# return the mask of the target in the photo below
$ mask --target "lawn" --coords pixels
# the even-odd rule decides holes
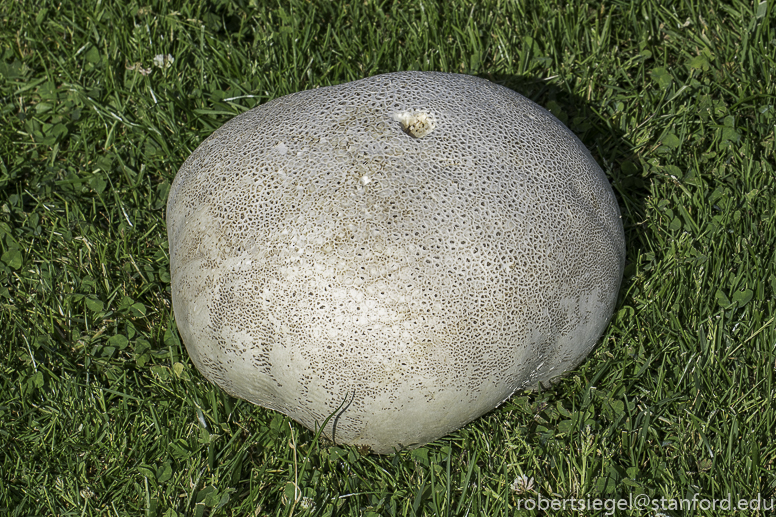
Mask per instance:
[[[226,1],[0,0],[0,357],[0,515],[258,516],[263,515],[529,515],[530,501],[571,499],[629,500],[638,496],[660,501],[776,498],[776,208],[774,162],[776,114],[776,9],[773,2],[620,0],[603,2],[419,1]],[[434,70],[473,74],[515,89],[550,110],[584,141],[609,178],[620,203],[627,241],[627,266],[613,320],[588,360],[547,391],[518,393],[498,409],[428,446],[391,456],[365,455],[351,447],[327,444],[284,416],[229,397],[195,371],[176,330],[171,304],[165,204],[176,170],[203,139],[233,116],[285,94],[398,70]],[[666,515],[721,515],[730,511],[668,509]],[[558,515],[607,513],[606,509],[574,512],[567,508]],[[618,515],[645,515],[633,506]],[[772,515],[762,508],[747,515]]]

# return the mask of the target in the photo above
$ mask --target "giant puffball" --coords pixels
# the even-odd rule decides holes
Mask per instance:
[[[171,188],[167,208],[173,307],[178,329],[194,364],[204,376],[232,395],[287,415],[310,429],[318,429],[333,442],[363,446],[382,454],[423,445],[460,427],[498,406],[516,391],[545,383],[579,364],[596,344],[614,309],[624,266],[624,236],[618,205],[607,178],[583,144],[549,112],[509,89],[476,77],[448,73],[397,72],[281,97],[233,118],[204,141],[183,164]]]

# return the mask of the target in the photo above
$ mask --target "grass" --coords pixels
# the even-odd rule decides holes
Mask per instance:
[[[0,515],[196,515],[529,515],[522,505],[532,497],[628,498],[642,493],[654,498],[776,498],[776,253],[776,207],[774,163],[776,10],[772,2],[623,0],[598,3],[480,1],[406,2],[247,1],[108,1],[0,0],[0,357]],[[282,415],[231,398],[199,376],[180,341],[171,309],[164,207],[170,184],[181,163],[209,133],[233,116],[280,95],[396,70],[438,70],[480,75],[517,90],[551,110],[584,141],[609,176],[620,202],[626,231],[628,262],[618,307],[598,347],[582,365],[547,392],[519,393],[495,411],[427,447],[387,457],[364,455],[347,446],[327,446]],[[665,515],[720,515],[719,511],[666,510]],[[643,515],[633,507],[618,514]]]

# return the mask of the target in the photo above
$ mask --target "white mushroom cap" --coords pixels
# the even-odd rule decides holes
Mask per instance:
[[[618,206],[606,177],[582,143],[550,113],[513,91],[473,76],[439,73],[399,72],[281,97],[232,119],[203,142],[182,166],[171,189],[167,209],[174,310],[179,331],[195,365],[209,379],[231,394],[283,413],[313,430],[333,414],[323,433],[336,442],[367,446],[379,453],[418,446],[445,435],[490,410],[519,390],[546,382],[582,362],[603,331],[615,306],[624,264],[624,237]]]

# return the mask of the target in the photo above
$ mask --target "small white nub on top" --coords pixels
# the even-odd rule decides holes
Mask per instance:
[[[403,130],[415,138],[421,138],[427,135],[435,129],[435,121],[428,113],[422,112],[415,112],[405,111],[393,115],[393,120],[401,123]]]

